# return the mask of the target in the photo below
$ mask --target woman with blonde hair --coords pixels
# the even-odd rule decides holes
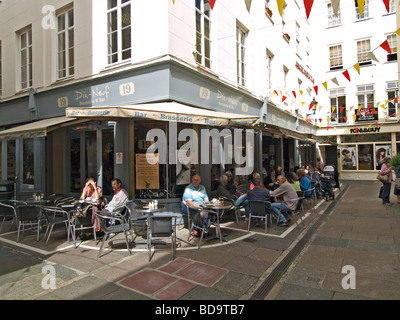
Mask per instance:
[[[382,201],[383,205],[389,206],[393,204],[391,203],[390,202],[390,194],[392,179],[392,170],[389,164],[392,158],[388,157],[384,157],[382,161],[382,166],[380,172],[381,175],[388,175],[388,181],[386,182],[382,182],[383,184],[382,197]]]

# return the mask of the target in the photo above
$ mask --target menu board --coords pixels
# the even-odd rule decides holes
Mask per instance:
[[[160,189],[159,176],[159,154],[149,154],[143,153],[145,154],[136,154],[136,189]],[[151,164],[147,161],[147,157],[152,157],[155,159],[151,162],[156,164]]]

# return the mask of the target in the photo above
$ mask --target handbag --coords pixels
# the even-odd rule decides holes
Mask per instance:
[[[388,182],[389,178],[389,176],[387,175],[383,175],[379,172],[377,176],[377,179],[382,182],[384,182],[382,183]]]

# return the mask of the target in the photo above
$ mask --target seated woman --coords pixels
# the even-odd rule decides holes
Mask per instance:
[[[83,200],[90,198],[90,201],[95,200],[99,201],[101,196],[101,187],[97,186],[94,177],[90,177],[86,179],[86,183],[81,195],[80,199]],[[96,212],[97,208],[96,206],[92,206],[92,217],[96,231],[100,231],[100,223],[97,217],[94,213]]]
[[[254,174],[253,172],[253,182],[256,179],[261,179],[261,177],[259,173],[255,172]],[[254,183],[252,182],[250,186],[250,190],[253,190],[255,187]],[[266,189],[265,185],[262,182],[260,186],[262,189]]]
[[[296,192],[297,191],[301,191],[300,184],[300,183],[297,176],[294,172],[290,171],[288,173],[287,171],[286,178],[287,182],[292,185]]]
[[[218,186],[217,193],[217,197],[223,197],[229,199],[236,200],[237,198],[234,193],[230,192],[235,190],[231,189],[231,191],[228,187],[228,176],[226,175],[221,175],[220,180],[220,185]]]
[[[306,171],[303,169],[298,169],[296,173],[299,179],[301,191],[308,191],[304,193],[304,197],[307,198],[311,198],[312,194],[311,189],[311,181],[307,178],[306,174],[307,175]]]
[[[264,186],[268,187],[271,184],[273,184],[277,182],[276,177],[276,173],[275,169],[271,167],[272,168],[269,168],[267,172],[267,176],[265,177],[263,182]]]

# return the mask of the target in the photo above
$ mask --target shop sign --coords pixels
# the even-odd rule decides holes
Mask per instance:
[[[355,128],[349,129],[351,134],[364,133],[379,133],[381,129],[381,127],[370,127],[366,128]]]
[[[362,108],[364,109],[357,110],[355,111],[356,117],[356,121],[374,121],[378,120],[378,110],[375,108]]]

